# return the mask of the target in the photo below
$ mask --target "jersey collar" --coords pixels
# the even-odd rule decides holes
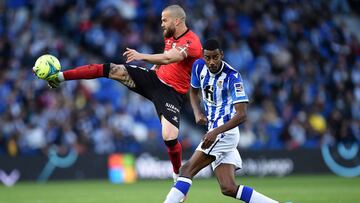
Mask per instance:
[[[179,39],[185,35],[189,32],[189,28],[187,28],[187,30],[182,34],[178,37],[177,38],[173,37],[174,40],[178,40]]]
[[[223,60],[221,66],[221,67],[219,71],[217,73],[213,73],[208,70],[210,75],[211,76],[215,76],[222,72],[223,69],[225,64]]]

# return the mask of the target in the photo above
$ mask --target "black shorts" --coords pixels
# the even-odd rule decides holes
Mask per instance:
[[[185,94],[178,93],[176,90],[160,81],[155,72],[155,71],[147,69],[142,67],[131,65],[125,65],[128,72],[135,84],[135,88],[128,88],[131,90],[143,96],[153,102],[160,120],[161,114],[171,123],[179,129],[180,117],[180,112],[183,102],[185,99]]]

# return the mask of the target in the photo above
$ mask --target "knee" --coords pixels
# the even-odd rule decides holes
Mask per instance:
[[[162,130],[162,135],[164,140],[167,141],[177,139],[178,135],[178,129],[176,127],[164,122],[162,122],[163,127]]]
[[[177,139],[178,135],[177,131],[167,130],[163,130],[163,139],[166,141],[173,140]]]
[[[125,66],[121,64],[118,64],[110,63],[109,77],[114,79],[118,79],[123,77],[127,75],[127,72]]]
[[[237,190],[237,186],[236,185],[232,185],[228,184],[229,185],[223,184],[225,185],[220,185],[221,191],[223,195],[227,196],[236,197]]]
[[[110,63],[110,69],[115,69],[120,66],[120,64]]]

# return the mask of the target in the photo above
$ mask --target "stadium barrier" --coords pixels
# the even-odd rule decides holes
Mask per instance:
[[[42,182],[49,180],[70,179],[103,179],[110,178],[111,182],[118,183],[134,182],[137,179],[162,179],[171,178],[171,163],[167,159],[166,154],[161,153],[157,154],[152,154],[144,153],[138,156],[117,154],[107,155],[100,155],[90,154],[78,156],[75,152],[70,152],[64,156],[60,156],[50,152],[48,156],[22,156],[16,157],[0,156],[0,180],[5,184],[12,184],[12,181],[21,180],[36,180]],[[302,149],[289,151],[285,150],[249,151],[240,151],[243,161],[243,168],[236,173],[240,175],[263,176],[284,176],[296,174],[325,174],[334,173],[341,176],[350,177],[360,176],[359,146],[357,144],[352,146],[344,146],[330,147],[324,146],[320,149]],[[197,175],[204,178],[212,176],[211,168],[207,167]],[[191,153],[183,155],[188,158]]]

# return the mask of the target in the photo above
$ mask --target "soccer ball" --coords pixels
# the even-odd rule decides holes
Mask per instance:
[[[46,54],[48,55],[43,55],[39,57],[36,61],[34,66],[33,69],[34,74],[39,78],[45,80],[52,75],[53,75],[60,71],[61,67],[59,60],[54,56],[52,55]]]

